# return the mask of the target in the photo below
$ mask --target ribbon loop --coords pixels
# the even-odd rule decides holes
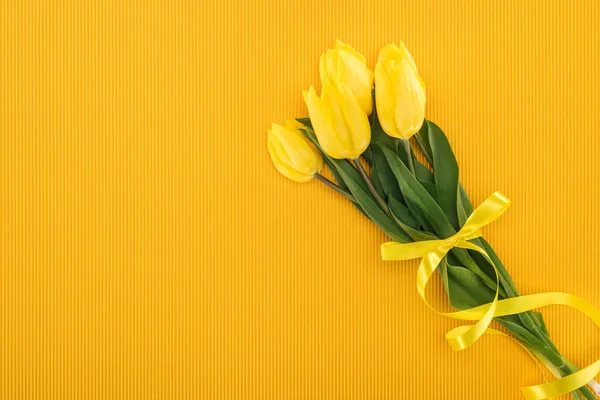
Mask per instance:
[[[488,224],[494,221],[502,215],[507,210],[510,205],[510,200],[500,193],[496,192],[486,199],[469,217],[460,231],[461,235],[464,239],[469,240],[481,236],[479,229]]]
[[[424,241],[402,244],[404,243],[389,242],[381,245],[382,260],[406,260],[424,257],[427,254],[438,249],[440,247],[439,240],[433,240],[429,241]]]
[[[401,244],[393,242],[381,244],[382,260],[407,260],[422,257],[417,273],[417,292],[427,306],[439,314],[453,319],[478,321],[473,325],[457,327],[447,333],[445,337],[454,351],[464,350],[486,333],[498,332],[488,328],[494,317],[521,313],[543,306],[558,304],[568,305],[582,312],[591,319],[600,328],[600,310],[578,297],[564,293],[544,293],[498,300],[499,275],[497,269],[485,250],[468,241],[481,236],[480,229],[500,217],[510,205],[510,200],[501,194],[496,192],[475,209],[460,230],[449,238]],[[425,295],[425,288],[432,275],[449,251],[454,247],[477,251],[489,260],[496,274],[496,291],[493,301],[470,309],[446,313],[435,310],[428,302]],[[595,363],[566,377],[547,383],[521,388],[523,395],[529,400],[544,399],[573,391],[589,383],[600,370],[600,360]],[[531,356],[530,351],[525,348]]]

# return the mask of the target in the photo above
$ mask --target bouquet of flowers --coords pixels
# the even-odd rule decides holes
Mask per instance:
[[[600,395],[600,385],[593,379],[600,370],[600,360],[582,370],[564,357],[553,343],[541,313],[531,310],[551,304],[564,304],[580,310],[600,326],[600,311],[582,299],[566,293],[546,293],[521,296],[509,274],[489,243],[483,238],[480,229],[498,218],[511,202],[498,192],[475,209],[459,180],[459,168],[447,137],[436,124],[425,119],[426,88],[413,59],[403,43],[386,45],[381,50],[373,73],[367,66],[367,59],[350,46],[338,41],[335,48],[327,50],[321,57],[319,65],[322,87],[320,97],[312,86],[304,95],[309,117],[287,122],[285,126],[274,124],[268,131],[268,149],[275,166],[283,175],[299,183],[316,178],[352,202],[357,209],[385,232],[393,241],[382,245],[382,257],[387,260],[422,258],[417,275],[417,291],[426,304],[425,287],[435,270],[439,272],[451,306],[459,311],[439,314],[459,320],[478,321],[473,325],[460,326],[447,333],[446,338],[454,350],[463,350],[485,334],[504,334],[489,327],[493,319],[502,326],[536,361],[546,366],[558,379],[551,382],[520,388],[527,399],[543,399],[570,392],[574,399],[596,399],[594,392]],[[325,163],[336,181],[334,182],[320,174]]]

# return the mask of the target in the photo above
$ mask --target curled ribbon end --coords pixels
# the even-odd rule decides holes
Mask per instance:
[[[463,335],[470,330],[471,326],[459,326],[446,333],[445,337],[452,350],[457,352],[463,350],[469,346],[467,345],[463,339]]]
[[[454,339],[448,339],[447,337],[447,340],[451,348],[454,352],[459,352],[463,350],[464,349],[458,341]]]
[[[383,261],[388,261],[386,248],[385,247],[386,244],[385,243],[381,245],[380,248],[381,257]]]
[[[394,257],[394,252],[398,252],[397,248],[402,248],[402,244],[394,242],[386,242],[381,245],[380,248],[381,253],[381,257],[383,261],[393,261],[398,259],[402,259],[403,258]]]
[[[496,192],[495,191],[494,196],[496,196],[504,202],[508,207],[511,203],[511,200],[509,199],[501,193],[500,192]]]

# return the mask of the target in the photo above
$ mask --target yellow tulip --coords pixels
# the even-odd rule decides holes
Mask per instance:
[[[321,98],[317,95],[313,87],[303,93],[313,128],[323,151],[333,158],[340,159],[356,159],[365,151],[369,144],[371,136],[370,127],[367,115],[360,105],[358,100],[347,86],[338,81],[326,78],[323,83]]]
[[[417,68],[413,59],[404,45],[401,41],[399,47],[394,44],[387,45],[380,51],[375,71],[376,105],[378,118],[384,131],[391,136],[402,139],[408,139],[420,129],[424,120],[425,103],[426,101],[425,84],[418,74]]]
[[[338,40],[336,44],[335,48],[328,50],[321,55],[319,66],[321,82],[324,82],[328,78],[337,80],[349,87],[356,97],[364,111],[368,115],[372,114],[373,104],[372,96],[373,80],[373,72],[366,65],[366,58],[352,47]]]
[[[312,179],[323,167],[323,158],[321,154],[314,144],[309,141],[297,128],[299,124],[289,121],[283,126],[273,123],[271,129],[268,129],[268,149],[271,157],[278,171],[285,176],[290,179],[297,182],[306,182]]]

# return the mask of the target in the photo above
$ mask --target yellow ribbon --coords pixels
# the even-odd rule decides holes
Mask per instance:
[[[473,325],[458,326],[446,334],[446,338],[453,350],[458,351],[463,350],[479,339],[483,334],[498,332],[488,328],[494,317],[522,313],[533,309],[550,305],[567,305],[580,311],[590,318],[600,329],[600,310],[579,297],[565,293],[555,292],[530,295],[498,300],[497,289],[492,302],[471,309],[446,313],[435,310],[428,302],[425,295],[425,288],[431,276],[447,253],[454,247],[477,251],[489,259],[485,250],[468,241],[481,236],[480,228],[492,222],[504,213],[510,204],[509,200],[497,191],[481,204],[471,215],[460,230],[449,238],[416,242],[403,244],[394,242],[385,243],[381,246],[382,260],[403,260],[422,258],[417,274],[417,292],[427,306],[436,312],[451,319],[478,321]],[[589,366],[566,377],[542,384],[520,388],[524,396],[528,400],[545,399],[574,391],[590,382],[600,371],[600,359]],[[494,266],[498,288],[498,272]]]

